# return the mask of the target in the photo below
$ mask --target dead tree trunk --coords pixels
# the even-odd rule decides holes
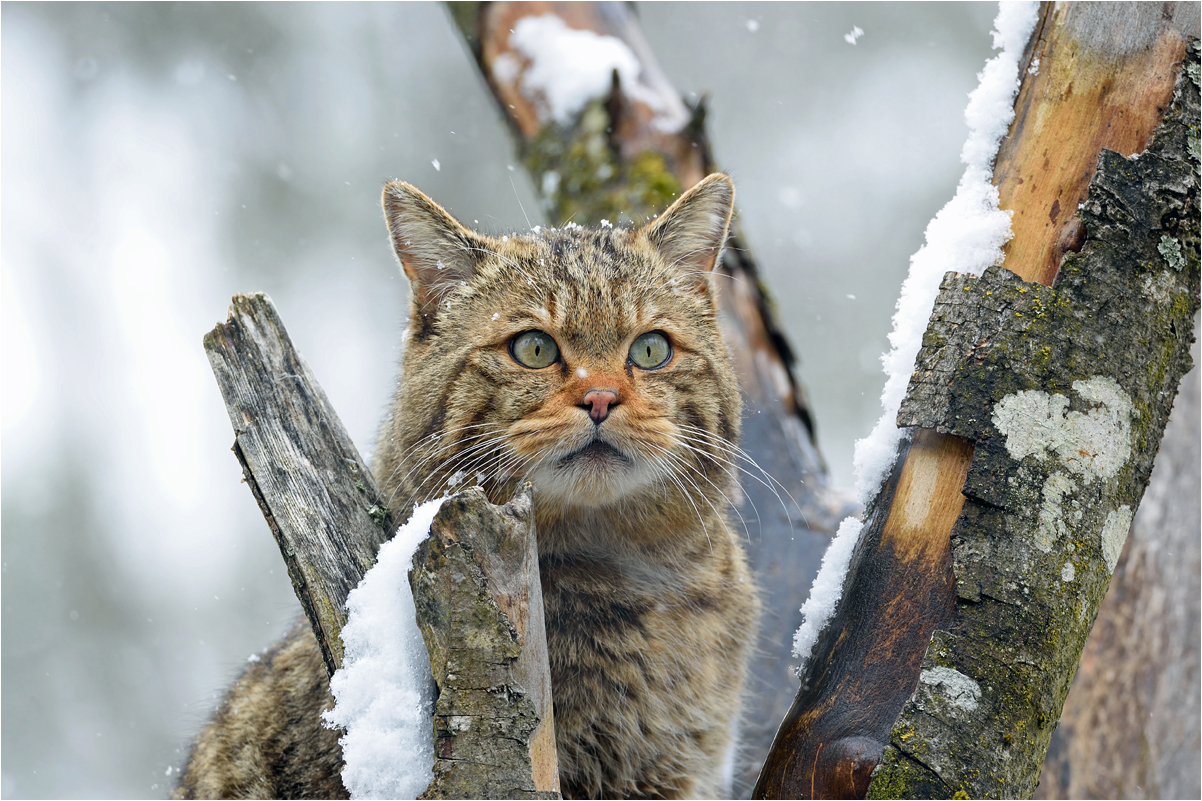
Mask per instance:
[[[418,618],[439,692],[434,716],[435,774],[426,798],[558,798],[559,788],[548,662],[536,544],[528,492],[502,508],[489,503],[481,490],[468,490],[446,500],[431,524],[431,536],[415,553],[410,576]],[[206,335],[204,343],[236,434],[234,451],[285,560],[297,594],[319,641],[329,674],[343,666],[341,631],[346,622],[346,598],[374,563],[379,547],[396,532],[394,517],[320,386],[293,345],[271,300],[264,294],[234,296],[228,320]]]
[[[942,286],[898,423],[917,430],[887,485],[869,507],[863,535],[838,609],[808,666],[801,690],[775,741],[756,792],[764,797],[1007,797],[1030,796],[1082,650],[1143,491],[1180,377],[1187,369],[1198,295],[1197,43],[1187,53],[1185,34],[1198,28],[1195,5],[1046,4],[1024,60],[1016,119],[994,165],[1003,208],[1014,210],[1014,234],[1004,265],[977,277],[949,273]]]
[[[495,2],[447,4],[516,138],[522,160],[542,193],[552,223],[598,224],[602,219],[642,222],[665,207],[680,193],[716,169],[705,132],[705,106],[687,107],[659,68],[629,6],[624,3]],[[799,610],[839,519],[858,510],[855,504],[828,487],[825,466],[813,442],[813,421],[803,388],[796,375],[794,357],[774,316],[773,305],[745,238],[736,225],[719,269],[719,315],[743,393],[745,409],[741,446],[755,463],[742,465],[746,502],[740,506],[748,531],[748,557],[763,589],[764,614],[741,736],[744,745],[736,767],[735,794],[746,795],[777,724],[790,703],[791,639],[800,621]],[[611,37],[626,46],[639,61],[638,87],[624,85],[616,70],[608,89],[565,122],[550,115],[545,98],[522,82],[533,60],[512,39],[522,20],[555,15],[570,29]]]
[[[374,563],[379,547],[388,540],[397,527],[372,476],[317,381],[294,347],[272,302],[265,294],[233,296],[227,323],[219,324],[204,337],[204,346],[225,402],[236,437],[233,449],[243,468],[244,476],[280,548],[297,595],[317,637],[330,675],[341,666],[343,654],[340,632],[346,622],[345,599]]]

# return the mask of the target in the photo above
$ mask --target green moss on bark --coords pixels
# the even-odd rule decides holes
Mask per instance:
[[[612,122],[605,100],[597,99],[588,104],[572,126],[548,123],[525,149],[524,158],[527,167],[541,188],[549,217],[557,224],[570,223],[595,226],[605,219],[615,223],[624,217],[639,223],[667,206],[681,191],[680,184],[661,153],[645,149],[628,162],[622,160],[611,144],[610,135]]]

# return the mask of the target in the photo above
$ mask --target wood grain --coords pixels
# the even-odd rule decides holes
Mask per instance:
[[[778,732],[752,796],[758,798],[862,798],[896,716],[913,691],[923,654],[934,630],[949,621],[955,598],[948,536],[964,502],[960,493],[973,452],[970,441],[921,429],[915,433],[876,504],[868,512],[858,558],[854,560],[844,592],[850,602],[842,606],[816,650],[802,688]]]
[[[1013,239],[1006,245],[1004,266],[1027,280],[1051,285],[1064,253],[1079,248],[1083,234],[1076,211],[1085,198],[1102,147],[1127,155],[1142,152],[1171,98],[1177,67],[1185,52],[1183,33],[1199,33],[1198,3],[1105,3],[1069,2],[1046,4],[1026,57],[1022,83],[1015,105],[1015,119],[998,152],[994,174],[1001,209],[1013,211]]]

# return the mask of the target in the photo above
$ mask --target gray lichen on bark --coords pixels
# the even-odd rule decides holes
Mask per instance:
[[[1171,105],[1146,152],[1129,158],[1104,150],[1080,216],[1088,232],[1081,251],[1067,255],[1051,288],[1029,283],[998,267],[979,277],[949,273],[943,283],[897,424],[930,428],[975,440],[975,455],[963,492],[968,499],[951,535],[958,605],[949,631],[935,632],[916,691],[898,718],[868,794],[874,797],[1027,797],[1032,794],[1071,681],[1134,513],[1143,494],[1180,379],[1189,369],[1194,316],[1199,307],[1199,243],[1197,137],[1199,111],[1198,86],[1182,68]],[[1198,64],[1197,41],[1190,44],[1187,64]]]
[[[559,798],[559,792],[540,791],[537,785],[554,786],[554,731],[551,713],[549,675],[529,489],[504,507],[493,506],[478,487],[447,499],[432,523],[430,537],[418,547],[410,574],[418,622],[426,644],[438,693],[433,719],[435,754],[434,778],[423,798]],[[539,767],[546,768],[544,782],[535,780]]]

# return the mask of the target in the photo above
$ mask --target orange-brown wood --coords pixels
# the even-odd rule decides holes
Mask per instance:
[[[963,507],[964,497],[961,493],[974,450],[971,442],[958,437],[942,435],[930,430],[919,430],[915,434],[882,535],[882,545],[892,545],[901,565],[939,558],[948,548],[952,526]]]
[[[1177,65],[1185,53],[1185,40],[1173,26],[1144,27],[1132,14],[1176,13],[1189,9],[1161,8],[1196,4],[1159,4],[1139,12],[1128,3],[1058,3],[1044,10],[1015,107],[1017,116],[999,150],[994,175],[1002,209],[1012,210],[1013,238],[1005,248],[1005,267],[1027,280],[1050,286],[1065,252],[1079,248],[1082,235],[1077,218],[1077,208],[1084,200],[1102,147],[1127,155],[1142,152],[1171,98]]]
[[[886,733],[913,689],[926,646],[936,628],[946,624],[953,610],[954,586],[949,545],[951,528],[963,505],[962,487],[973,454],[971,442],[930,431],[918,431],[885,490],[888,506],[881,507],[885,523],[870,518],[866,526],[880,537],[870,545],[847,591],[857,601],[832,622],[832,638],[822,643],[813,660],[822,667],[800,694],[777,734],[777,743],[792,742],[793,748],[772,748],[753,797],[780,798],[862,798],[884,744],[882,732]]]

